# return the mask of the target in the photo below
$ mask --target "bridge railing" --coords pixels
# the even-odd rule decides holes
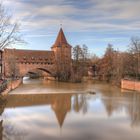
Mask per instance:
[[[0,80],[0,93],[2,93],[5,89],[6,91],[8,83],[7,80]]]

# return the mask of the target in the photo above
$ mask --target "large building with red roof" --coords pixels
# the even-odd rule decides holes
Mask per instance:
[[[57,38],[50,51],[42,50],[30,50],[12,49],[7,49],[9,48],[4,49],[3,54],[3,66],[2,64],[3,68],[2,69],[4,77],[18,76],[22,77],[26,75],[29,72],[31,72],[36,69],[45,71],[53,76],[57,77],[57,76],[65,74],[69,75],[70,74],[71,66],[71,48],[72,48],[67,41],[62,28],[61,27],[57,37]]]

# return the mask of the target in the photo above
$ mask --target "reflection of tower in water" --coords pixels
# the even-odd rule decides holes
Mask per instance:
[[[60,127],[62,127],[66,116],[67,114],[71,109],[71,96],[73,95],[64,95],[60,96],[56,96],[54,100],[53,98],[52,105],[51,103],[52,108],[55,113],[56,117]]]
[[[72,94],[38,94],[40,95],[34,94],[30,94],[26,95],[11,95],[7,97],[6,104],[4,101],[4,103],[0,105],[0,116],[3,113],[4,109],[4,108],[19,107],[29,106],[36,105],[42,105],[44,104],[51,105],[52,109],[54,112],[56,116],[58,123],[60,127],[61,128],[62,128],[65,118],[67,114],[71,109],[71,100]],[[9,129],[5,131],[5,127],[3,127],[3,120],[0,120],[0,140],[2,140],[4,136],[3,135],[3,131],[8,132],[11,134],[10,130]],[[12,132],[12,135],[15,135],[15,130],[17,131],[19,131],[15,129],[14,132]],[[9,137],[8,133],[6,133],[6,136]],[[2,103],[1,101],[0,103]]]

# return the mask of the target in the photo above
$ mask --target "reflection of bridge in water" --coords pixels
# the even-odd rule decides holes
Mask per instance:
[[[51,106],[51,108],[54,112],[58,122],[59,126],[62,127],[64,123],[67,113],[73,110],[76,112],[82,111],[84,110],[85,114],[87,110],[83,109],[87,109],[88,103],[88,98],[87,94],[76,94],[72,93],[62,94],[54,94],[50,93],[52,94],[12,94],[5,97],[0,98],[0,116],[4,111],[4,109],[9,108],[28,107],[33,106],[37,106],[46,105]],[[121,110],[124,110],[131,120],[131,126],[135,126],[140,124],[140,94],[134,93],[123,93],[104,92],[101,97],[101,101],[103,104],[106,110],[107,114],[111,117],[113,114],[113,112],[121,112]],[[3,122],[1,119],[0,126],[0,139],[2,139],[3,134]],[[96,99],[96,94],[95,97]]]
[[[3,106],[1,103],[1,109],[0,114],[1,112],[1,115],[4,110],[4,108],[9,108],[26,107],[31,106],[46,105],[51,106],[51,108],[54,112],[58,121],[60,127],[62,127],[64,121],[67,113],[74,109],[75,112],[79,112],[81,110],[86,108],[87,109],[87,101],[86,94],[65,93],[54,94],[50,93],[52,94],[13,94],[9,95],[4,99],[3,100]],[[113,114],[113,112],[118,111],[125,109],[126,113],[130,116],[132,125],[140,124],[140,95],[137,93],[126,93],[122,94],[118,93],[104,93],[101,99],[107,112],[108,116],[112,116]],[[75,100],[72,100],[72,96],[73,98]],[[86,110],[82,112],[86,112],[87,110]]]
[[[0,101],[0,116],[4,111],[4,109],[9,108],[26,107],[42,105],[50,105],[56,116],[59,125],[61,128],[63,124],[66,116],[67,114],[71,109],[71,97],[74,95],[72,94],[11,94],[13,95],[9,95],[5,98],[2,97]],[[0,125],[0,139],[2,140],[3,136],[3,120],[1,120]]]
[[[30,106],[47,105],[51,105],[52,110],[54,111],[57,119],[60,126],[61,128],[62,126],[66,115],[71,109],[71,98],[73,94],[13,94],[11,95],[10,95],[4,99],[5,103],[1,106],[1,113],[3,112],[4,108],[9,108],[26,107]]]
[[[9,95],[6,97],[1,97],[0,100],[0,114],[1,116],[4,111],[4,109],[9,108],[27,107],[35,106],[46,105],[51,106],[51,108],[54,112],[57,119],[58,123],[61,129],[61,127],[62,127],[67,114],[69,112],[72,110],[74,110],[77,112],[78,112],[84,108],[85,102],[85,94],[74,94],[70,93],[56,94],[50,93],[52,94],[13,94]],[[0,139],[2,140],[3,136],[3,120],[1,120],[0,125]]]

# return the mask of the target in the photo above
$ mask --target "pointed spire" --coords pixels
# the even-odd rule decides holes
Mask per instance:
[[[70,46],[71,47],[68,43],[64,34],[62,27],[61,27],[56,40],[54,45],[52,46],[55,47],[62,47],[64,44],[66,46]]]
[[[52,108],[56,116],[58,123],[60,127],[61,128],[62,128],[65,118],[67,114],[68,110],[64,108],[66,107],[62,106],[64,105],[63,102],[59,101],[61,102],[57,102],[53,104],[52,103]]]
[[[62,28],[60,28],[60,30],[58,34],[57,38],[55,42],[55,46],[61,46],[65,44],[66,45],[67,44],[67,40],[66,39]]]
[[[56,111],[55,109],[54,113],[55,112],[56,117],[59,124],[60,128],[62,128],[65,118],[67,114],[67,111],[62,111],[64,110],[60,111]]]

